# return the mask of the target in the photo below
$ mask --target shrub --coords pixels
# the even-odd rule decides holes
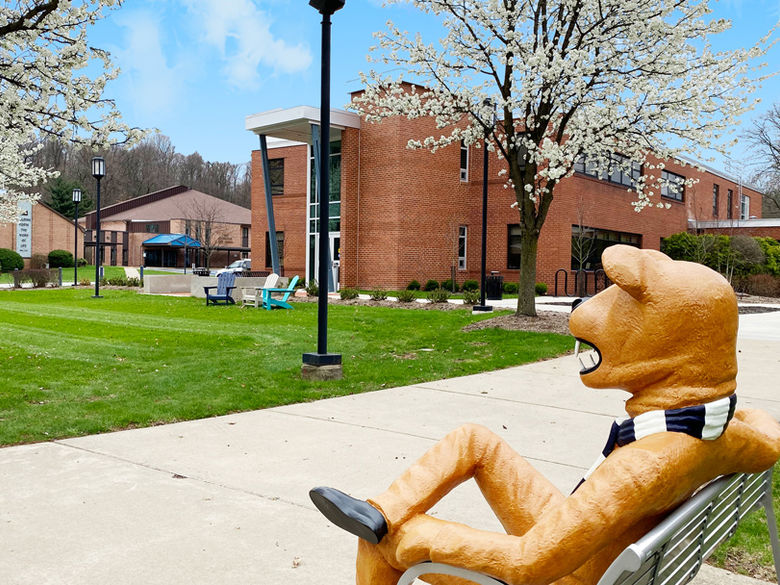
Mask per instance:
[[[518,283],[514,282],[503,282],[503,292],[506,294],[517,294],[519,289]]]
[[[88,278],[81,278],[78,284],[81,286],[90,286],[92,285],[92,281]]]
[[[469,291],[478,290],[479,288],[479,284],[477,280],[467,280],[463,282],[462,290],[465,291]]]
[[[48,270],[50,269],[31,269],[21,270],[14,272],[14,286],[17,287],[24,283],[32,283],[33,287],[38,288],[46,287],[50,282],[55,285],[58,284],[58,280],[54,276],[55,272]]]
[[[318,284],[316,280],[312,279],[312,280],[308,282],[305,288],[306,291],[309,296],[319,296],[319,289]]]
[[[441,282],[441,288],[454,292],[458,292],[459,288],[456,282],[454,282],[451,278]]]
[[[129,284],[128,278],[125,276],[118,276],[120,277],[105,278],[101,278],[100,282],[101,286],[135,286]],[[137,278],[133,280],[138,280]]]
[[[341,300],[350,300],[358,298],[359,293],[356,289],[352,288],[342,288],[339,292]]]
[[[448,302],[452,292],[446,290],[442,288],[436,288],[436,289],[429,291],[427,297],[428,300],[433,303],[443,303]]]
[[[48,260],[47,256],[42,254],[32,254],[30,261],[30,269],[47,269]]]
[[[547,294],[548,288],[547,284],[543,283],[536,283],[535,286],[535,294],[538,296],[543,296]]]
[[[418,280],[413,280],[407,285],[406,290],[420,290],[421,286]]]
[[[767,273],[777,276],[780,276],[780,242],[770,237],[758,237],[756,240],[760,246],[765,255],[765,260],[764,267]]]
[[[416,296],[412,290],[406,289],[408,290],[399,291],[397,294],[397,301],[404,303],[413,302],[416,298]]]
[[[78,261],[78,266],[81,267],[86,266],[87,264],[87,260],[84,258],[79,258]]]
[[[744,292],[752,295],[770,297],[780,296],[780,278],[767,274],[756,274],[746,277],[744,285]]]
[[[423,288],[424,291],[433,291],[439,288],[440,288],[440,286],[439,282],[433,279],[429,279]]]
[[[137,277],[131,277],[127,278],[127,286],[132,287],[141,287],[142,285],[142,281]]]
[[[468,290],[463,292],[463,300],[464,304],[469,305],[474,305],[480,302],[480,295],[479,291],[475,290]]]
[[[386,290],[382,289],[375,289],[370,292],[370,299],[374,301],[379,301],[386,300],[388,295]]]
[[[21,256],[16,252],[12,250],[4,248],[0,248],[0,270],[3,272],[7,272],[15,270],[22,270],[24,267],[24,262]]]
[[[74,263],[74,259],[72,253],[65,250],[57,249],[49,252],[48,257],[49,268],[68,267],[73,267]]]

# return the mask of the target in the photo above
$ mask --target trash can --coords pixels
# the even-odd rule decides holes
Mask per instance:
[[[486,277],[486,300],[501,300],[503,295],[503,277],[497,271],[492,271],[489,276]]]

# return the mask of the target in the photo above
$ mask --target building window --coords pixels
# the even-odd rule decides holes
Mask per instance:
[[[284,232],[277,231],[276,234],[277,249],[279,258],[280,270],[282,270],[284,266]],[[265,231],[265,265],[268,269],[272,267],[271,250],[269,235],[269,232]]]
[[[269,165],[269,176],[271,188],[271,194],[275,196],[284,194],[284,159],[272,159],[268,161]]]
[[[575,161],[574,166],[575,171],[586,175],[613,183],[633,188],[642,174],[642,168],[641,164],[631,160],[623,155],[611,153],[607,170],[600,170],[597,162],[589,160],[582,155]]]
[[[685,177],[662,169],[661,176],[661,193],[662,197],[672,199],[680,202],[684,201],[684,189]]]
[[[507,247],[507,269],[519,269],[521,260],[521,229],[519,224],[511,224],[507,226],[508,230]]]
[[[740,219],[749,219],[750,215],[750,197],[742,194],[741,201],[741,206]]]
[[[185,220],[185,235],[189,237],[191,236],[191,228],[192,228],[190,220]]]
[[[727,219],[733,219],[733,209],[734,205],[733,200],[733,190],[728,188],[727,193]]]
[[[328,228],[331,232],[340,232],[341,174],[341,140],[334,140],[330,142],[329,171],[329,177],[330,183],[328,197],[329,201],[328,206],[329,223]],[[310,189],[309,212],[309,234],[319,234],[319,206],[317,200],[317,175],[313,147],[310,147]],[[313,261],[310,266],[314,265]]]
[[[249,247],[249,228],[247,227],[243,227],[241,228],[242,232],[242,247]]]
[[[459,226],[458,241],[458,270],[466,270],[467,264],[466,260],[467,242],[467,226]]]
[[[719,214],[719,185],[715,184],[713,186],[713,207],[712,212],[713,218],[718,218]]]
[[[460,181],[468,181],[468,171],[469,151],[469,147],[461,140],[460,153]]]
[[[616,244],[624,244],[642,248],[642,236],[638,234],[593,228],[577,225],[572,225],[572,247],[571,270],[595,270],[603,268],[601,262],[601,257],[604,250],[609,247]]]
[[[152,224],[146,224],[145,228],[147,233],[159,233],[159,224],[154,223]]]

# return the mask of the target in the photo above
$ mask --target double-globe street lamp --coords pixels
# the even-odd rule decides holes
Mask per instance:
[[[99,294],[100,273],[101,259],[101,233],[100,220],[101,204],[100,197],[101,193],[100,188],[100,181],[105,175],[105,160],[101,157],[94,157],[92,160],[92,175],[96,180],[97,184],[96,197],[96,224],[95,257],[95,293],[92,298],[102,298]]]
[[[72,200],[75,205],[74,212],[74,287],[78,284],[77,274],[78,258],[78,207],[82,197],[81,189],[76,188],[72,190]]]
[[[317,353],[307,353],[303,355],[303,366],[322,370],[316,377],[325,377],[324,371],[330,368],[338,371],[328,374],[340,378],[341,354],[327,353],[327,329],[328,271],[331,267],[331,261],[329,257],[329,194],[330,114],[330,83],[331,15],[345,6],[345,0],[310,0],[309,4],[322,14],[321,71],[320,145],[319,160],[319,265],[318,275],[320,287],[318,302],[318,344]]]

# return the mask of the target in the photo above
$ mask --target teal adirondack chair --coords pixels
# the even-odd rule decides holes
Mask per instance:
[[[205,286],[204,290],[206,297],[206,305],[213,304],[235,304],[232,294],[235,282],[236,275],[232,272],[226,272],[221,274],[217,278],[217,286]],[[210,294],[210,289],[216,289],[216,294]]]
[[[294,288],[299,278],[296,274],[289,282],[286,288],[262,288],[263,300],[263,306],[266,310],[270,310],[275,307],[290,309],[294,308],[287,301],[290,294],[294,292]],[[275,298],[271,295],[274,294],[282,294],[281,298]]]

